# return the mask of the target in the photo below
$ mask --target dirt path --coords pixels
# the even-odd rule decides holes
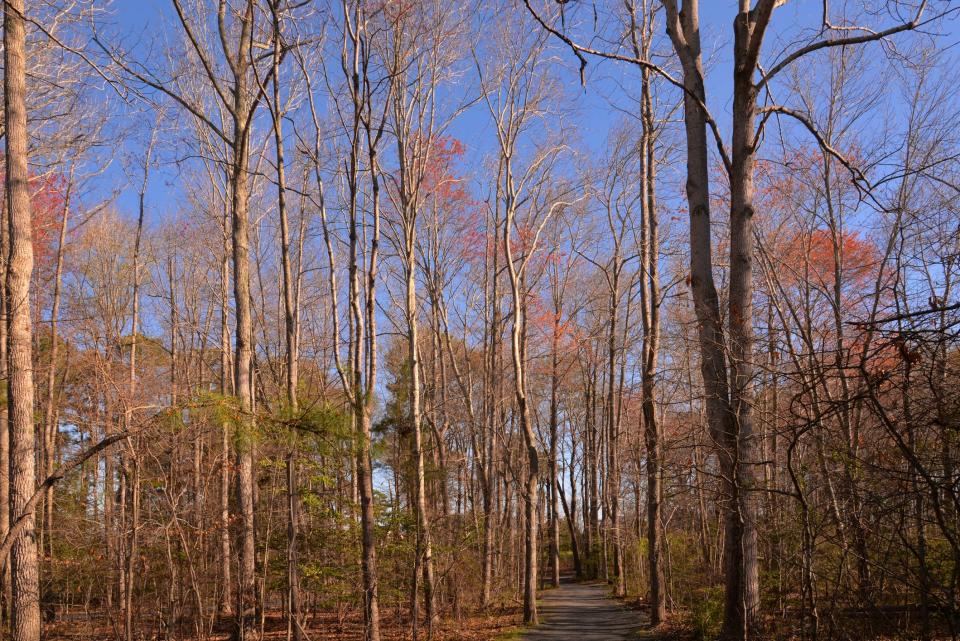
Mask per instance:
[[[564,583],[557,589],[542,592],[539,613],[542,624],[524,636],[524,641],[636,641],[638,632],[643,628],[644,617],[643,613],[629,609],[607,596],[609,588],[606,584],[588,584]]]

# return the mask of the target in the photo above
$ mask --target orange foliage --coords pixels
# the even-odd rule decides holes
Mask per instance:
[[[778,250],[777,260],[788,268],[779,273],[786,283],[795,285],[806,279],[826,291],[832,291],[837,283],[837,259],[839,259],[839,271],[841,290],[862,293],[864,288],[871,285],[881,258],[880,252],[876,245],[856,232],[840,232],[835,234],[828,229],[819,228],[812,231],[795,231]]]

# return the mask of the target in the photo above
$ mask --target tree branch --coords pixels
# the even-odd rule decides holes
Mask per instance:
[[[764,87],[772,78],[791,64],[806,55],[821,49],[865,43],[877,41],[898,33],[915,29],[920,26],[945,15],[946,12],[921,23],[920,19],[926,7],[926,0],[924,0],[920,5],[913,20],[895,26],[879,32],[873,32],[858,36],[852,36],[822,40],[803,47],[788,55],[763,76],[757,84],[757,89]]]
[[[548,25],[532,7],[529,0],[524,0],[525,5],[532,16],[544,29],[565,43],[573,52],[579,60],[581,84],[585,84],[584,73],[587,63],[585,54],[616,61],[631,63],[654,72],[695,100],[703,112],[706,121],[715,139],[717,148],[725,167],[729,172],[731,164],[727,153],[717,124],[704,101],[692,91],[687,88],[683,82],[675,78],[662,67],[642,58],[613,53],[582,46],[558,30]]]
[[[36,489],[26,504],[22,513],[15,520],[0,544],[0,571],[5,566],[12,547],[16,540],[25,532],[29,522],[28,518],[34,514],[37,505],[48,489],[54,486],[68,474],[82,465],[85,461],[101,452],[117,442],[128,438],[133,432],[125,431],[105,438],[83,451],[70,462],[63,465],[44,480]]]

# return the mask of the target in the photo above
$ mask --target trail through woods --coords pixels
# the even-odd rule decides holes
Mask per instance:
[[[960,276],[960,0],[738,0],[484,0],[478,3],[414,0],[3,0],[0,154],[0,641],[526,641],[627,639],[937,641],[960,639]]]
[[[637,633],[643,627],[644,617],[639,613],[631,610],[608,596],[609,586],[605,584],[562,583],[560,588],[542,593],[540,609],[542,624],[523,637],[525,641],[619,641],[637,638]]]

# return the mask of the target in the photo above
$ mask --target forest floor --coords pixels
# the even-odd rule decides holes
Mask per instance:
[[[562,583],[559,588],[542,593],[539,609],[541,624],[521,637],[524,641],[636,641],[644,627],[646,614],[631,609],[609,596],[609,586],[604,583],[569,583]]]
[[[469,615],[456,620],[445,620],[438,623],[434,636],[434,641],[489,641],[517,629],[520,618],[520,608],[507,608],[495,613]],[[81,615],[76,613],[55,623],[47,624],[43,636],[50,641],[94,641],[121,638],[119,629],[106,623],[102,616]],[[363,626],[359,613],[351,613],[341,618],[331,613],[324,613],[317,616],[308,617],[305,637],[311,641],[356,641],[363,638]],[[218,626],[216,631],[208,635],[199,635],[186,628],[162,632],[152,623],[139,631],[138,638],[145,639],[171,638],[178,639],[206,639],[210,641],[226,641],[230,638],[228,621]],[[381,620],[381,632],[383,641],[409,641],[413,638],[408,620],[383,613]],[[285,623],[281,612],[269,612],[261,639],[265,641],[284,641],[287,637]],[[425,638],[425,631],[421,629],[420,640]]]

